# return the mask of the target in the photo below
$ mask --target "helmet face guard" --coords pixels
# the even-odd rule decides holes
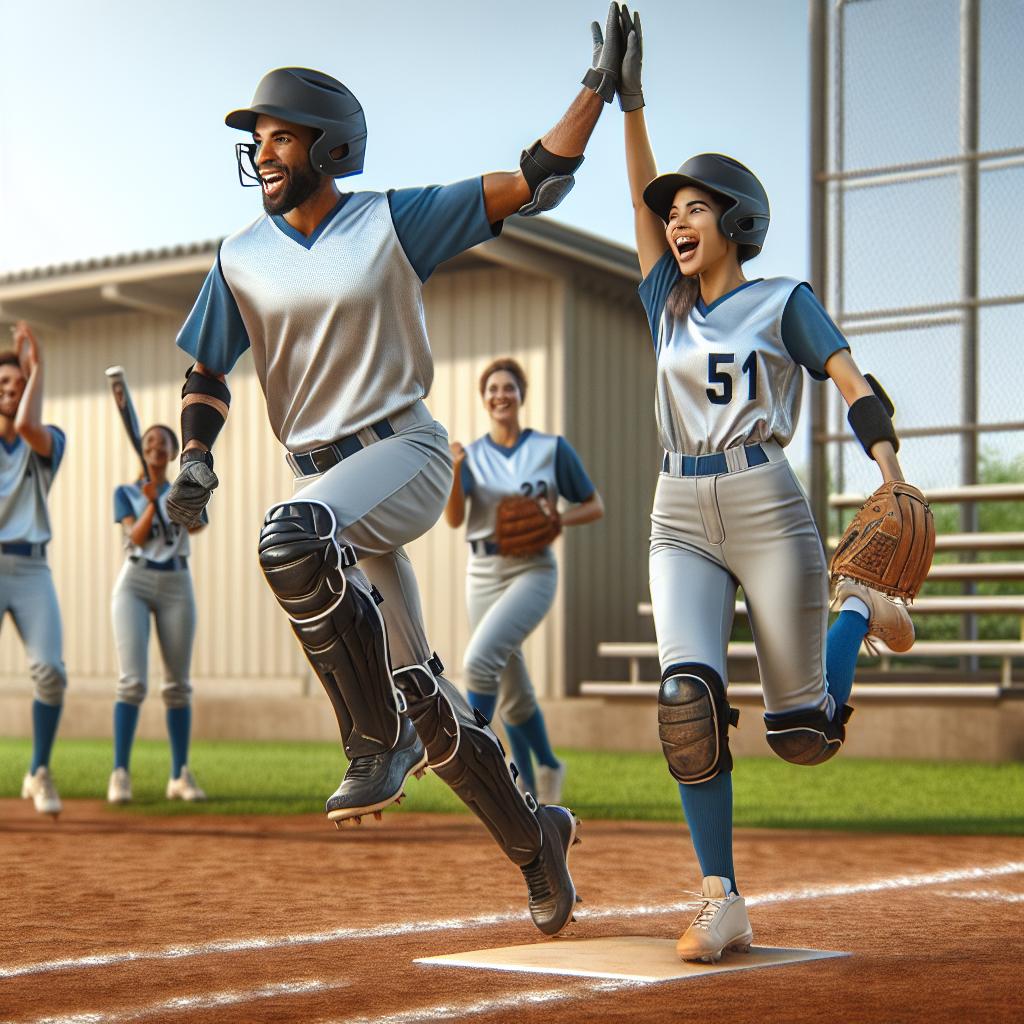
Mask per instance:
[[[690,186],[715,194],[725,205],[718,221],[723,237],[738,244],[741,261],[752,258],[761,251],[770,221],[770,209],[767,195],[759,180],[748,168],[731,158],[720,154],[701,154],[687,160],[675,173],[661,175],[648,184],[643,195],[646,205],[667,223],[672,204],[679,189]]]
[[[331,177],[342,177],[362,172],[365,153],[366,127],[363,110],[355,96],[339,81],[318,71],[302,68],[282,68],[270,72],[260,81],[250,107],[233,111],[224,118],[227,126],[252,133],[259,116],[263,114],[315,129],[318,133],[309,150],[310,162],[317,171]],[[259,186],[260,181],[256,166],[256,144],[236,144],[236,156],[240,183],[245,186]]]

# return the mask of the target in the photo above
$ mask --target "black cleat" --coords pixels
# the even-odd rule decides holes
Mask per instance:
[[[336,822],[369,814],[380,811],[399,800],[404,794],[404,787],[409,776],[425,768],[427,761],[426,751],[411,722],[403,716],[398,741],[393,749],[382,753],[352,758],[339,789],[326,802],[327,817]]]
[[[568,859],[571,846],[578,842],[576,838],[577,820],[571,811],[558,805],[543,805],[536,810],[536,817],[542,830],[542,847],[536,858],[529,864],[521,867],[529,892],[528,904],[534,924],[546,935],[553,936],[574,920],[572,915],[577,901],[576,892],[568,868]]]

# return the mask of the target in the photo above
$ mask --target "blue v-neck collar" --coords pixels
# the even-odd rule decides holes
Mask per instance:
[[[9,443],[4,439],[0,437],[0,444],[8,454],[13,454],[18,447],[22,442],[22,438],[18,436],[13,440],[15,441]]]
[[[523,430],[513,446],[507,447],[499,444],[493,440],[489,433],[484,435],[487,444],[492,448],[507,458],[511,457],[525,442],[527,438],[532,432],[532,428],[527,428]]]
[[[271,219],[280,230],[286,235],[308,250],[312,247],[339,213],[348,200],[352,197],[353,193],[345,193],[340,196],[338,201],[326,215],[310,235],[306,236],[289,224],[283,215],[272,215]]]
[[[758,278],[747,281],[721,296],[709,305],[706,306],[699,294],[695,306],[698,313],[705,317],[728,299],[751,285],[758,283],[765,279]]]

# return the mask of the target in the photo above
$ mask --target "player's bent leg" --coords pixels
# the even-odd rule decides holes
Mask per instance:
[[[737,725],[739,712],[728,704],[723,680],[716,670],[705,664],[693,662],[670,665],[663,673],[658,702],[659,735],[670,772],[678,782],[689,785],[708,781],[721,772],[731,772],[733,765],[728,742],[728,727]]]
[[[569,849],[576,841],[576,818],[568,809],[557,806],[540,807],[517,790],[500,744],[493,732],[478,720],[455,687],[439,674],[441,667],[434,658],[429,666],[412,665],[395,670],[395,680],[406,700],[410,716],[426,747],[429,767],[444,780],[481,821],[509,859],[521,869],[528,886],[530,913],[535,924],[544,934],[555,935],[571,921],[577,895],[568,869]]]
[[[336,821],[377,812],[399,799],[409,775],[425,766],[426,754],[414,728],[400,713],[404,706],[395,690],[391,672],[386,629],[373,597],[348,581],[343,570],[356,562],[352,550],[338,543],[335,517],[330,507],[318,501],[297,500],[275,506],[268,512],[260,538],[259,555],[264,574],[290,621],[335,710],[349,766],[338,790],[327,801],[327,816]]]
[[[845,727],[853,712],[853,708],[846,704],[839,706],[831,716],[827,709],[807,709],[781,713],[768,713],[764,716],[767,733],[767,742],[775,754],[791,763],[811,766],[823,763],[837,754],[845,741],[846,731]]]

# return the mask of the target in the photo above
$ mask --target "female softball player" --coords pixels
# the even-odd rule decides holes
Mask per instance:
[[[49,761],[62,710],[66,680],[62,651],[62,627],[59,606],[45,551],[51,537],[47,498],[65,451],[65,435],[59,428],[42,423],[42,409],[44,374],[41,347],[27,323],[19,322],[13,330],[15,350],[0,353],[0,621],[8,611],[25,645],[35,695],[32,706],[33,746],[31,766],[22,783],[22,798],[33,800],[36,811],[57,816],[63,807],[49,770]]]
[[[142,437],[143,455],[148,477],[117,487],[114,493],[114,520],[123,527],[127,557],[112,594],[112,618],[120,669],[113,719],[114,743],[114,768],[108,784],[107,798],[110,803],[128,803],[133,798],[129,770],[131,750],[142,700],[146,697],[150,620],[154,618],[165,668],[162,692],[171,751],[171,773],[166,789],[166,798],[200,802],[206,798],[188,767],[191,714],[190,666],[196,622],[196,610],[189,567],[189,533],[202,528],[201,524],[190,531],[169,520],[166,508],[167,466],[179,453],[178,437],[171,428],[160,424],[149,427]],[[156,515],[158,501],[164,516]]]
[[[465,447],[455,441],[451,446],[456,470],[445,514],[449,525],[458,529],[468,517],[467,537],[471,550],[467,571],[466,596],[472,635],[464,657],[469,703],[490,722],[498,705],[522,788],[544,804],[559,804],[566,769],[553,752],[520,647],[551,607],[557,584],[557,565],[550,547],[525,555],[507,555],[500,552],[494,533],[500,500],[512,495],[535,496],[551,519],[552,541],[562,526],[581,525],[603,517],[603,503],[574,450],[564,438],[521,428],[519,415],[527,390],[526,374],[516,360],[504,357],[489,364],[480,376],[479,391],[491,421],[489,432]],[[560,514],[557,508],[559,496],[574,505]]]
[[[625,114],[625,150],[643,283],[639,291],[651,325],[657,361],[656,414],[664,455],[651,518],[650,585],[662,672],[658,711],[660,736],[671,774],[676,779],[703,877],[701,910],[676,946],[682,959],[718,960],[724,949],[748,949],[753,935],[733,868],[731,760],[726,732],[736,718],[726,699],[726,653],[737,587],[742,585],[757,651],[769,744],[780,757],[799,764],[821,764],[842,746],[858,648],[866,635],[880,637],[894,650],[909,650],[915,634],[906,608],[857,583],[842,582],[835,596],[840,615],[827,630],[829,580],[822,545],[803,491],[782,452],[794,433],[805,368],[815,379],[832,379],[849,405],[852,428],[886,480],[902,480],[888,399],[858,371],[846,342],[806,284],[792,278],[746,279],[742,264],[759,253],[770,222],[767,195],[756,177],[738,161],[715,153],[690,158],[677,173],[658,176],[642,112],[640,22],[621,9],[625,48],[619,99]]]

